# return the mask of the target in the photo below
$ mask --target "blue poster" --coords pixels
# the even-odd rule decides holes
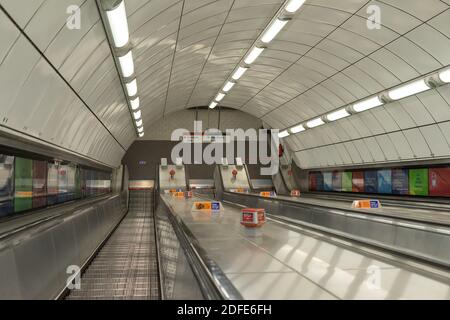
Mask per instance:
[[[365,171],[364,174],[364,191],[367,193],[377,193],[378,191],[378,178],[377,171],[371,170],[369,171]]]
[[[332,174],[332,187],[333,191],[338,191],[338,192],[342,191],[342,172],[336,171],[335,170]]]
[[[332,173],[330,172],[326,172],[324,173],[323,174],[323,190],[326,191],[332,191]]]
[[[3,201],[5,202],[0,202],[0,218],[3,217],[7,216],[13,213],[13,201]]]
[[[316,191],[324,191],[324,178],[322,173],[321,172],[317,172],[319,173],[316,173]]]
[[[409,194],[409,174],[408,169],[393,169],[392,172],[392,193],[395,194],[405,195]]]
[[[392,192],[392,180],[391,171],[392,170],[389,169],[385,170],[379,170],[378,173],[378,192],[384,194],[391,194]]]

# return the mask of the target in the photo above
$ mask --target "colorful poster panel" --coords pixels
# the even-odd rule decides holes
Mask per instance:
[[[317,172],[316,175],[316,191],[323,191],[324,189],[323,174],[321,172]]]
[[[332,173],[330,172],[325,172],[324,174],[323,172],[323,177],[324,191],[333,191],[332,182]]]
[[[392,192],[393,194],[402,195],[408,195],[409,193],[409,176],[408,169],[393,169],[391,170],[392,178]]]
[[[58,203],[60,203],[65,202],[69,200],[69,192],[68,188],[69,188],[68,184],[69,184],[68,180],[69,176],[68,174],[69,166],[67,165],[60,165],[58,171],[58,190],[57,199]]]
[[[364,191],[364,172],[362,171],[356,171],[358,172],[353,172],[352,181],[352,191],[354,192],[363,193]]]
[[[75,178],[75,198],[78,199],[82,197],[82,193],[81,178],[81,172],[79,167],[76,167]]]
[[[342,191],[342,172],[336,171],[335,170],[332,174],[332,190],[338,192]]]
[[[342,191],[345,192],[352,192],[352,172],[343,172],[342,177]]]
[[[378,178],[377,171],[371,170],[369,171],[365,171],[364,174],[364,191],[367,193],[377,193],[378,191]]]
[[[15,189],[14,208],[14,212],[20,212],[32,209],[32,191],[33,187],[32,178],[32,160],[28,159],[20,158],[15,158]]]
[[[317,188],[317,177],[318,173],[314,172],[310,172],[312,173],[309,173],[309,191],[315,192],[313,191],[318,191]]]
[[[428,169],[426,168],[424,169],[410,169],[409,172],[409,191],[410,195],[427,196],[428,196],[429,192]]]
[[[58,197],[58,165],[51,163],[48,164],[47,177],[47,194],[48,192],[47,201],[48,205],[53,205],[57,203]]]
[[[0,155],[0,217],[4,217],[9,215],[13,213],[14,186],[14,157],[5,155]]]
[[[433,168],[429,170],[429,192],[430,196],[435,196],[450,197],[450,167],[446,168]]]
[[[392,174],[390,169],[385,169],[387,170],[379,170],[377,174],[378,186],[378,193],[383,194],[392,194]]]
[[[47,204],[47,161],[39,161],[33,160],[33,200],[32,202],[33,208],[38,208],[45,207]]]

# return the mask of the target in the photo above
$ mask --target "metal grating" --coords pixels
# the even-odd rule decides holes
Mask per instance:
[[[160,298],[156,248],[155,244],[154,223],[152,209],[153,191],[139,190],[130,192],[130,211],[86,270],[82,277],[80,290],[73,290],[66,298],[70,300],[80,300],[101,299],[114,300],[131,299],[144,300]]]

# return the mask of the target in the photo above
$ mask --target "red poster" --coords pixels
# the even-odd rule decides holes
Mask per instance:
[[[429,170],[429,191],[431,196],[441,196],[450,197],[450,168],[437,168]]]
[[[309,176],[309,191],[317,191],[317,174],[315,173],[310,173]]]
[[[364,172],[360,171],[356,172],[353,172],[352,187],[352,191],[355,192],[364,192]]]

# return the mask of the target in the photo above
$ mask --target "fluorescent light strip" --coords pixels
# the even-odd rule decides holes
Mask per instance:
[[[409,96],[411,96],[428,90],[431,89],[426,83],[424,79],[422,79],[399,87],[388,92],[388,96],[393,100],[399,100]]]
[[[310,121],[306,124],[308,128],[312,128],[317,127],[324,124],[325,122],[321,119],[323,118],[317,118],[315,119]]]
[[[264,48],[254,47],[250,53],[248,55],[244,61],[245,63],[249,65],[253,63],[259,56],[264,50]]]
[[[215,101],[220,102],[225,96],[225,94],[224,93],[220,93],[216,96]]]
[[[290,20],[283,20],[277,19],[262,36],[261,41],[265,43],[270,43],[275,37],[283,28],[288,22]]]
[[[295,13],[298,9],[299,10],[302,5],[303,5],[306,0],[291,0],[287,5],[285,9],[287,9],[285,10],[291,13]]]
[[[234,82],[228,81],[223,88],[224,93],[225,92],[229,92],[232,89],[235,84]]]
[[[134,111],[134,116],[135,120],[140,120],[141,118],[141,111],[139,110],[135,112]]]
[[[119,63],[121,68],[122,76],[126,78],[132,76],[134,72],[134,65],[132,52],[131,49],[128,53],[123,56],[118,58],[119,59]]]
[[[107,18],[111,31],[115,47],[120,48],[124,47],[129,41],[129,32],[126,13],[125,4],[123,0],[116,8],[112,10],[106,11]]]
[[[137,80],[135,79],[128,83],[126,83],[126,85],[127,91],[129,96],[132,97],[136,95],[138,90],[137,85]]]
[[[249,68],[245,67],[239,67],[235,72],[232,77],[235,80],[239,80]]]
[[[143,123],[142,119],[141,119],[137,121],[136,120],[136,125],[137,127],[141,127]]]
[[[134,111],[138,109],[140,105],[140,101],[139,97],[134,98],[136,99],[130,101],[131,106],[133,111]]]
[[[278,135],[279,138],[284,138],[290,135],[288,131],[286,129],[285,131],[279,132]]]
[[[144,132],[144,128],[143,127],[139,127],[138,129],[138,133],[140,133]]]
[[[294,127],[293,127],[289,130],[292,134],[296,134],[298,133],[306,130],[304,126],[303,125],[299,125]]]
[[[327,120],[330,121],[336,121],[343,118],[350,116],[350,113],[344,108],[337,111],[331,113],[326,116]]]
[[[381,100],[379,96],[374,96],[374,97],[364,100],[353,105],[353,110],[357,112],[361,112],[364,111],[380,106],[384,104]]]
[[[440,80],[446,83],[450,83],[450,69],[446,69],[448,70],[445,70],[439,73],[439,76]]]
[[[144,132],[140,133],[139,132],[139,137],[142,137],[140,138],[144,137],[145,133],[144,135]]]
[[[389,90],[387,94],[389,98],[395,101],[432,89],[427,83],[424,76],[424,78],[405,84],[393,89]],[[356,103],[352,107],[353,111],[358,112],[362,112],[386,104],[381,100],[380,96],[375,96]],[[329,121],[335,121],[351,115],[345,108],[340,109],[327,115],[326,118]],[[433,77],[438,77],[444,83],[450,83],[450,70],[447,66],[446,68],[434,74]],[[324,124],[325,122],[319,117],[306,123],[307,128],[313,128]],[[303,125],[299,125],[288,130],[293,134],[298,133],[306,129]]]
[[[209,106],[210,109],[214,109],[218,104],[217,102],[211,102],[211,104]]]

